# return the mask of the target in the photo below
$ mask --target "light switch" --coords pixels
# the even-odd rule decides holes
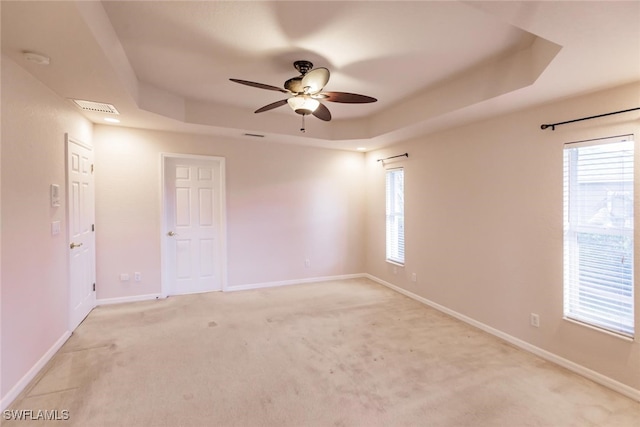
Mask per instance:
[[[61,229],[60,221],[55,221],[51,223],[51,234],[54,236],[59,234]]]

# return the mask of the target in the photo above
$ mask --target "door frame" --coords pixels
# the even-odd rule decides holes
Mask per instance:
[[[93,164],[95,164],[95,154],[94,147],[66,133],[65,134],[65,194],[66,202],[65,207],[66,211],[65,215],[66,227],[66,248],[68,249],[72,241],[71,210],[71,205],[72,201],[69,195],[69,181],[70,177],[69,168],[69,159],[70,145],[75,144],[88,150],[93,153]],[[72,274],[72,254],[67,250],[68,287],[69,293],[68,297],[67,322],[67,326],[72,333],[82,321],[82,320],[76,325],[74,321],[73,305]],[[91,273],[94,286],[96,282],[96,242],[95,233],[92,232],[93,246],[92,250],[93,266]],[[95,224],[95,177],[93,180],[93,214],[92,223]],[[96,306],[96,293],[94,288],[91,298],[91,308],[89,314]]]
[[[226,185],[225,158],[217,156],[185,154],[175,153],[160,153],[160,184],[161,198],[160,202],[161,222],[160,238],[161,246],[161,294],[164,299],[169,295],[170,288],[170,283],[169,272],[167,267],[168,255],[168,239],[166,239],[166,234],[169,230],[165,207],[167,198],[165,181],[166,177],[166,165],[168,160],[176,159],[193,160],[216,162],[219,167],[219,174],[218,178],[219,186],[219,227],[219,247],[220,259],[216,260],[215,264],[220,270],[221,288],[222,292],[227,291],[227,248],[226,237],[227,233],[226,214]]]

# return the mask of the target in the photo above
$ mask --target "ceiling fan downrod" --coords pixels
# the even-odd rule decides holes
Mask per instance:
[[[294,62],[294,66],[297,71],[300,72],[302,76],[303,76],[309,71],[313,68],[313,64],[309,61],[303,60],[299,60]]]

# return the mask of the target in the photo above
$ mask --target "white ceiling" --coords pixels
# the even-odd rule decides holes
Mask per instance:
[[[364,146],[371,149],[442,128],[570,96],[640,80],[640,1],[604,2],[350,1],[101,1],[1,1],[2,50],[62,97],[113,103],[121,113],[121,125],[239,137],[246,133],[266,135],[263,140],[348,149]],[[358,93],[378,98],[374,104],[343,104],[324,102],[334,117],[329,123],[308,116],[304,135],[299,130],[302,118],[286,106],[255,115],[253,110],[284,98],[286,94],[232,83],[230,77],[282,87],[286,80],[299,74],[293,67],[294,60],[308,60],[332,71],[326,90]],[[24,60],[23,51],[35,51],[51,58],[49,66],[38,65]],[[104,114],[85,113],[91,121],[103,123]]]

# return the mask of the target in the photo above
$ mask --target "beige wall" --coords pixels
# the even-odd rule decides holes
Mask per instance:
[[[562,320],[562,142],[640,132],[637,112],[560,127],[555,131],[540,131],[539,124],[638,106],[639,84],[565,101],[428,136],[367,155],[279,144],[264,140],[237,140],[91,125],[70,104],[47,89],[16,64],[2,56],[1,248],[1,394],[3,398],[67,331],[68,301],[68,252],[66,244],[65,207],[49,207],[49,184],[60,183],[64,198],[64,132],[96,146],[98,297],[105,299],[160,293],[160,152],[206,154],[227,158],[228,282],[232,286],[366,272],[526,342],[640,390],[640,345]],[[411,158],[390,165],[406,167],[407,264],[396,273],[384,260],[384,169],[375,159],[408,151]],[[118,274],[142,271],[143,282],[119,282]],[[540,313],[541,328],[529,327],[529,313]],[[59,219],[63,225],[60,236],[51,236],[50,224]],[[636,292],[636,311],[640,310],[640,292]],[[414,285],[409,278],[414,271],[419,279]],[[303,266],[306,256],[311,260],[311,268]]]
[[[367,187],[366,272],[484,324],[640,390],[640,345],[563,320],[562,297],[562,226],[562,149],[565,142],[632,133],[640,135],[640,115],[636,112],[558,127],[555,131],[540,131],[540,124],[637,107],[640,85],[636,84],[592,95],[564,101],[431,135],[366,155]],[[411,157],[386,166],[405,166],[406,265],[394,274],[392,265],[385,262],[384,243],[384,168],[375,160],[407,151]],[[636,292],[636,331],[640,332],[640,292]],[[540,329],[529,326],[529,316],[531,312],[540,314]],[[411,283],[411,273],[417,273],[417,283]]]
[[[1,274],[1,341],[2,345],[1,396],[5,395],[68,330],[68,253],[65,220],[65,132],[87,143],[91,143],[92,125],[69,104],[45,87],[15,63],[2,55],[2,127],[1,131],[2,147],[1,181],[2,185],[1,236],[2,267]],[[62,206],[57,208],[50,207],[49,184],[60,184]],[[51,233],[51,221],[60,221],[62,225],[61,233],[54,237]]]
[[[94,139],[97,161],[96,178],[97,298],[102,299],[161,293],[160,247],[162,238],[161,179],[160,153],[183,153],[224,157],[226,164],[228,283],[229,287],[292,280],[359,273],[363,273],[364,263],[362,247],[364,227],[361,220],[363,213],[364,155],[359,153],[294,146],[258,140],[225,140],[214,137],[129,129],[107,126],[95,126]],[[143,282],[119,282],[119,273],[128,273],[133,277],[134,270],[142,273]],[[310,258],[311,267],[305,268],[305,258]]]

